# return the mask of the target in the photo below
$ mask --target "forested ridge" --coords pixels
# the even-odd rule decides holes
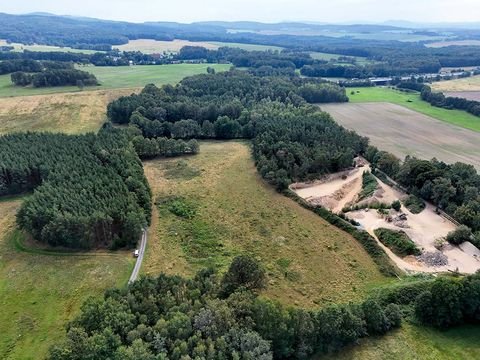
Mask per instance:
[[[369,141],[336,124],[329,115],[308,104],[306,100],[313,102],[340,102],[348,100],[343,89],[336,85],[320,81],[285,77],[259,77],[240,71],[232,71],[223,73],[193,76],[185,79],[175,87],[167,85],[161,88],[149,85],[139,94],[121,98],[108,105],[108,116],[114,122],[138,127],[147,138],[168,137],[180,139],[203,138],[229,139],[234,138],[253,138],[255,160],[262,176],[279,189],[285,189],[291,181],[316,177],[351,166],[354,156],[366,149]]]
[[[34,194],[25,199],[17,215],[17,222],[21,228],[31,233],[35,239],[53,246],[61,246],[77,248],[107,247],[111,248],[135,246],[143,228],[149,223],[151,210],[151,196],[149,187],[143,173],[142,165],[125,131],[106,127],[97,134],[77,135],[69,135],[45,133],[23,133],[0,136],[0,195],[20,194],[34,190]]]

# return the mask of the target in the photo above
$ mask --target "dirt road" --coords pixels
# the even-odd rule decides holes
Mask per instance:
[[[134,268],[130,277],[129,282],[130,283],[134,282],[137,279],[143,260],[146,246],[147,242],[147,229],[144,229],[142,235],[139,251],[139,255],[137,258]]]

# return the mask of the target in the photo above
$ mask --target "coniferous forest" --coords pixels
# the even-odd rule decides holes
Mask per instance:
[[[150,222],[151,204],[150,189],[144,176],[142,165],[130,142],[126,132],[107,126],[96,135],[92,134],[74,136],[61,134],[39,133],[24,133],[7,135],[0,137],[0,195],[19,194],[34,191],[33,195],[27,197],[17,215],[17,221],[20,227],[28,232],[37,240],[53,246],[61,246],[73,248],[83,248],[104,247],[113,248],[135,246],[143,228]]]

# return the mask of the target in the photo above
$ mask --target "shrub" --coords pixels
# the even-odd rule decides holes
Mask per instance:
[[[249,290],[256,290],[264,288],[266,284],[266,277],[265,272],[261,265],[251,257],[246,255],[242,255],[235,258],[229,268],[222,281],[222,292],[225,297],[236,291],[237,289],[242,287]]]
[[[403,203],[408,210],[414,214],[416,214],[420,213],[424,210],[426,206],[425,202],[421,200],[421,199],[414,195],[410,195],[408,198],[403,201]]]
[[[359,195],[359,200],[361,200],[369,197],[373,195],[378,186],[378,183],[374,175],[367,171],[366,170],[363,174],[362,179],[362,190]]]
[[[450,243],[454,245],[459,245],[466,241],[468,241],[472,240],[473,236],[471,229],[464,225],[460,225],[456,230],[452,231],[448,234],[446,240]]]
[[[402,257],[410,255],[420,255],[420,250],[416,246],[414,242],[410,239],[406,233],[402,231],[397,231],[389,229],[383,228],[379,228],[374,231],[375,234],[382,243],[393,251],[397,255]]]
[[[401,207],[401,204],[399,200],[395,200],[397,201],[393,201],[391,206],[394,210],[399,211],[400,211]]]

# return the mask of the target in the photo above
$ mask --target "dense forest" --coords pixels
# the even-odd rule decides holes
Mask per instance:
[[[220,139],[243,138],[254,139],[254,156],[260,173],[271,183],[280,189],[286,188],[291,181],[311,178],[351,166],[355,155],[364,151],[368,144],[367,140],[339,126],[325,113],[307,103],[336,102],[348,101],[344,89],[330,83],[306,79],[282,77],[259,77],[240,71],[231,71],[226,73],[199,75],[185,79],[175,87],[168,85],[161,88],[149,85],[139,94],[121,98],[109,104],[108,115],[111,121],[122,124],[129,124],[140,129],[144,137],[151,138],[165,137],[181,139],[202,138],[213,138]]]
[[[289,308],[258,296],[258,292],[266,286],[265,270],[252,259],[244,255],[234,259],[228,271],[222,278],[213,270],[201,270],[193,279],[187,280],[178,276],[161,275],[157,278],[145,277],[125,288],[106,291],[103,299],[87,301],[83,306],[80,315],[68,325],[67,339],[50,350],[50,360],[105,359],[140,359],[144,360],[200,358],[215,359],[304,359],[314,355],[335,352],[348,345],[356,343],[362,337],[382,335],[400,326],[403,319],[443,329],[465,323],[478,323],[480,312],[480,274],[461,278],[442,278],[434,280],[420,280],[379,290],[359,304],[331,305],[318,310],[306,310],[298,308]]]
[[[150,221],[151,205],[151,196],[141,163],[131,144],[127,133],[107,126],[96,135],[92,134],[73,136],[60,134],[40,133],[23,133],[0,136],[0,195],[19,194],[35,190],[33,194],[25,199],[17,215],[17,221],[20,227],[30,233],[35,239],[53,246],[61,246],[75,248],[107,247],[111,248],[135,246],[143,229]]]

